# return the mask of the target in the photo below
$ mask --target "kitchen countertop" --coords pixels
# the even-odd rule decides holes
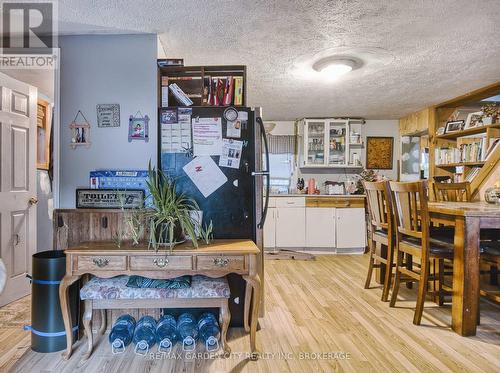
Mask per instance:
[[[337,195],[317,194],[310,195],[306,194],[270,194],[269,197],[304,197],[308,198],[321,197],[332,197],[346,199],[364,199],[366,195]]]

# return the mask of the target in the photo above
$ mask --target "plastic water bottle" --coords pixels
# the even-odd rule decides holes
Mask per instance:
[[[215,317],[212,313],[206,312],[201,315],[198,321],[198,325],[199,335],[200,339],[204,342],[207,351],[214,351],[218,350],[219,346],[220,330],[218,323]]]
[[[110,333],[109,338],[113,354],[123,353],[132,340],[136,323],[135,319],[129,315],[121,315],[115,322]]]
[[[170,353],[173,346],[178,339],[177,323],[174,317],[169,314],[164,314],[159,320],[156,329],[156,333],[158,345],[158,351],[163,352]]]
[[[151,347],[155,344],[156,340],[156,322],[154,318],[150,316],[143,316],[137,323],[134,333],[133,337],[133,341],[136,345],[134,350],[136,354],[142,355],[146,355]]]
[[[198,331],[197,324],[195,318],[192,314],[188,313],[184,313],[179,316],[177,325],[179,335],[182,341],[183,349],[185,351],[191,351],[195,350],[196,344],[196,340],[198,336]]]

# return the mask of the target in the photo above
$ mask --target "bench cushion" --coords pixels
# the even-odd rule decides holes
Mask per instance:
[[[226,278],[209,278],[205,276],[197,275],[192,277],[191,287],[179,289],[132,288],[126,286],[130,276],[121,275],[109,279],[94,277],[83,286],[80,291],[80,296],[81,300],[90,299],[96,300],[101,299],[154,299],[177,298],[230,298],[230,289]]]

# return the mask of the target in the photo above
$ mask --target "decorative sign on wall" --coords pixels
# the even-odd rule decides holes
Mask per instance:
[[[76,208],[101,208],[118,209],[122,208],[127,209],[140,208],[144,206],[144,190],[136,189],[131,189],[122,191],[118,191],[101,189],[76,189]]]
[[[69,126],[71,130],[71,141],[70,145],[72,149],[76,149],[77,147],[82,145],[88,148],[91,146],[90,139],[90,124],[82,112],[78,110],[73,121],[71,122]],[[78,118],[80,115],[83,120],[80,122],[78,122]]]
[[[393,169],[393,137],[367,137],[366,160],[366,169]]]
[[[97,119],[98,127],[104,127],[102,128],[111,127],[120,127],[120,108],[119,104],[96,104],[97,114]]]
[[[147,115],[143,116],[139,110],[135,115],[131,115],[129,118],[129,122],[128,141],[130,142],[133,140],[143,140],[147,142],[149,141],[149,118]]]

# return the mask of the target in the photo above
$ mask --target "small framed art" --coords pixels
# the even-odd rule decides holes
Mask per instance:
[[[128,141],[131,142],[134,140],[142,140],[148,142],[149,140],[149,118],[147,115],[143,116],[135,116],[131,115],[129,118],[129,122]]]
[[[366,156],[366,169],[393,169],[393,149],[394,137],[367,137]]]

